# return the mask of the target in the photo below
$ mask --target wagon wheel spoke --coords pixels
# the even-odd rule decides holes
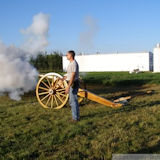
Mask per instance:
[[[58,93],[58,94],[64,97],[68,96],[59,92]]]
[[[48,92],[43,92],[39,93],[39,95],[42,95],[50,93]]]
[[[68,95],[61,94],[61,96],[57,91],[58,96],[63,100],[65,97],[66,96]]]
[[[59,80],[59,78],[56,78],[54,86],[55,86],[55,89],[57,89],[57,84]]]
[[[44,77],[46,78],[49,85],[50,88],[51,86],[51,84],[49,79],[47,78],[49,77]]]
[[[49,87],[43,80],[42,82],[48,89]]]
[[[58,93],[65,94],[65,90],[63,91],[58,91]]]
[[[51,108],[53,108],[53,94],[51,97]]]
[[[63,100],[61,98],[58,94],[55,94],[59,100],[63,103]]]
[[[39,86],[39,89],[46,90],[44,91],[48,91],[48,89],[43,87]]]
[[[52,81],[52,85],[54,88],[54,80],[55,76],[53,76]]]
[[[49,96],[49,95],[50,94],[47,95],[40,100],[43,101]]]
[[[61,89],[66,87],[64,87],[64,82],[60,83],[62,84],[57,84],[56,90],[57,89],[58,89],[59,86]]]
[[[65,90],[66,89],[62,90],[56,91],[60,94],[66,95]]]
[[[65,91],[65,88],[63,88],[55,90],[59,92],[60,91]]]
[[[48,101],[47,99],[46,106],[47,106],[51,98],[51,96],[49,96]]]
[[[56,103],[57,107],[59,106],[55,95],[53,95],[54,99]]]

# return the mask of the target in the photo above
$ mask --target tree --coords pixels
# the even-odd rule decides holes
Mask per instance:
[[[39,55],[35,58],[32,57],[30,61],[30,62],[33,66],[39,70],[43,71],[44,70],[53,71],[57,72],[62,71],[62,53],[60,52],[55,51],[49,54],[46,53],[48,52],[43,53],[39,53]]]

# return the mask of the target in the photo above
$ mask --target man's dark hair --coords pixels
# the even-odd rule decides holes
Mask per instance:
[[[75,57],[75,52],[72,50],[68,51],[69,55],[70,53],[73,58]]]

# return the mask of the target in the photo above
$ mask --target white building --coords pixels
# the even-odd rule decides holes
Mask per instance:
[[[160,44],[156,44],[158,45],[154,48],[153,53],[154,53],[153,56],[154,72],[160,72]]]
[[[136,69],[140,70],[141,71],[151,71],[160,72],[160,44],[157,44],[157,45],[156,49],[155,47],[153,53],[151,52],[147,52],[127,53],[112,53],[104,54],[80,55],[76,55],[75,59],[76,59],[79,64],[79,68],[80,72],[89,72],[98,71],[96,72],[103,71],[132,71]],[[67,56],[63,56],[63,70],[66,71],[69,62],[66,57]]]

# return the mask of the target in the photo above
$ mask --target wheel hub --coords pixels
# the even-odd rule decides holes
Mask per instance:
[[[56,94],[56,90],[50,88],[49,91],[50,96],[51,95]]]

